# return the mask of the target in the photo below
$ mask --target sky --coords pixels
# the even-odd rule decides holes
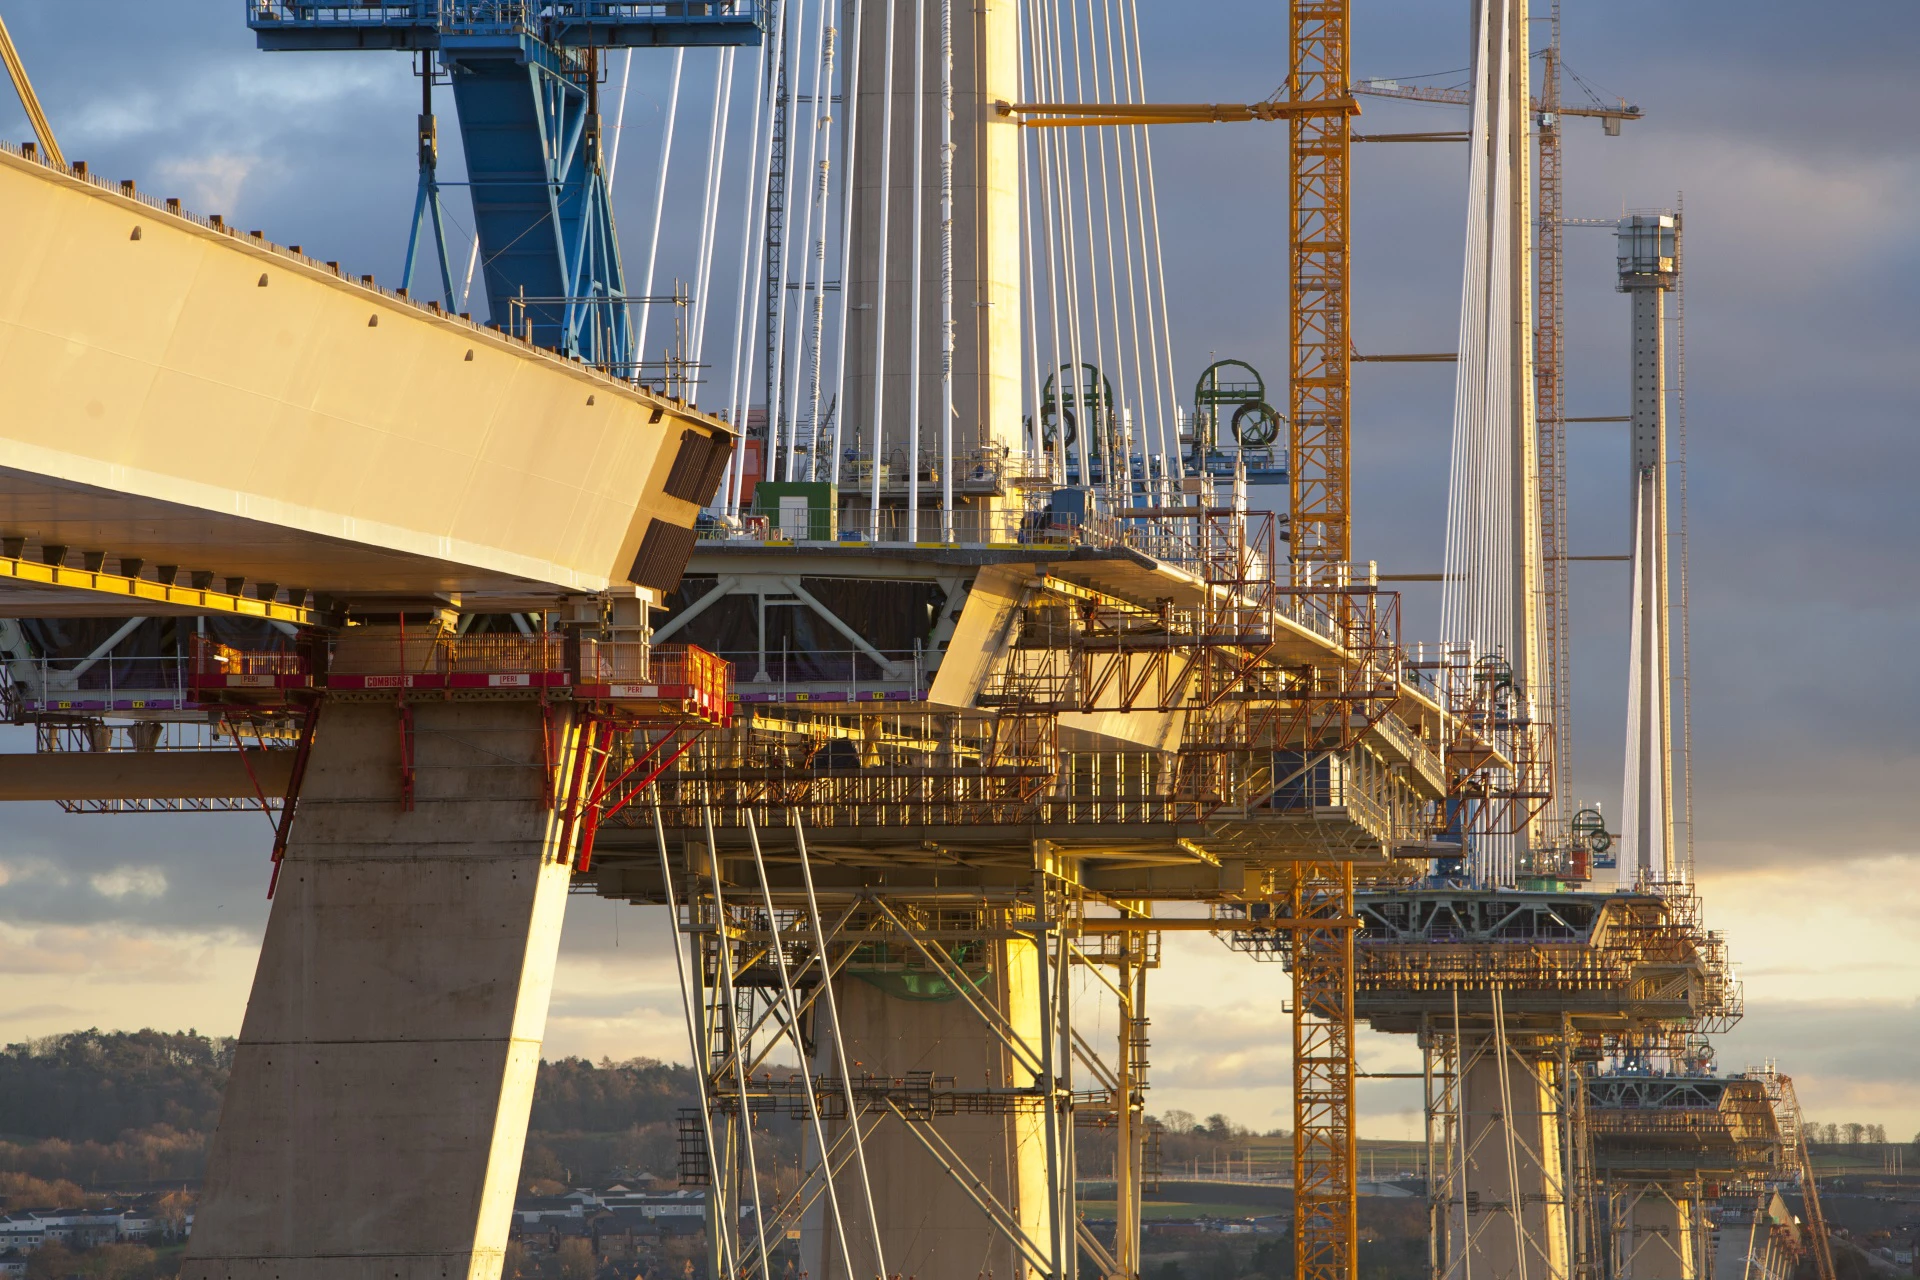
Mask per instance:
[[[1595,219],[1684,201],[1695,863],[1710,925],[1725,932],[1745,982],[1747,1016],[1718,1046],[1729,1070],[1777,1058],[1814,1119],[1920,1130],[1920,787],[1920,666],[1908,657],[1920,618],[1917,531],[1920,287],[1920,84],[1910,74],[1920,10],[1898,0],[1863,0],[1840,25],[1775,0],[1567,2],[1565,61],[1584,80],[1645,110],[1614,139],[1592,121],[1570,121],[1566,145],[1567,213]],[[257,53],[237,0],[0,0],[66,155],[354,270],[397,282],[412,208],[415,83],[403,55]],[[88,1026],[238,1030],[266,912],[268,825],[259,814],[133,818],[67,815],[50,806],[10,806],[0,822],[0,1041]],[[1156,164],[1177,378],[1187,386],[1210,359],[1234,355],[1277,377],[1285,366],[1285,128],[1249,124],[1157,131]],[[1285,976],[1200,937],[1174,935],[1152,992],[1152,1108],[1225,1113],[1260,1130],[1288,1125]],[[1450,350],[1457,322],[1465,179],[1457,147],[1404,145],[1356,149],[1354,343],[1363,352]],[[1452,366],[1361,365],[1354,384],[1355,552],[1395,574],[1439,569]],[[660,912],[572,898],[548,1039],[550,1054],[687,1057]],[[1285,77],[1284,6],[1255,0],[1140,0],[1150,96],[1167,101],[1263,98]],[[1624,565],[1590,562],[1573,568],[1576,793],[1618,811],[1628,590]],[[1601,417],[1626,410],[1627,315],[1605,230],[1567,231],[1568,413]],[[1365,0],[1355,6],[1354,75],[1450,84],[1466,63],[1464,5]],[[1627,450],[1619,426],[1570,426],[1571,551],[1598,556],[1627,550]],[[631,264],[651,214],[669,54],[637,56],[615,198]],[[688,54],[673,181],[676,198],[704,150],[713,54]],[[1362,1084],[1363,1134],[1414,1137],[1419,1101],[1398,1081]],[[1362,130],[1459,129],[1457,109],[1366,100]],[[670,200],[660,278],[690,275],[695,232]],[[1364,1035],[1363,1069],[1402,1070],[1418,1061],[1410,1041]],[[1431,637],[1438,600],[1417,585],[1405,597],[1406,638]],[[0,94],[0,138],[28,137],[23,113]],[[460,164],[450,107],[442,131],[450,169]]]

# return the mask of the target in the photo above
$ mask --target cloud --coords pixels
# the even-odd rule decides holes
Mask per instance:
[[[157,175],[186,189],[185,204],[195,211],[210,212],[232,209],[238,205],[242,188],[259,163],[257,156],[219,152],[169,160],[158,166]]]
[[[200,977],[211,948],[222,940],[128,932],[110,928],[61,926],[30,930],[0,926],[0,974],[35,975],[102,976],[115,983],[164,984],[190,983]]]
[[[101,895],[112,899],[139,898],[159,898],[167,892],[168,883],[164,871],[151,867],[121,867],[108,872],[94,874],[89,879],[90,885]]]

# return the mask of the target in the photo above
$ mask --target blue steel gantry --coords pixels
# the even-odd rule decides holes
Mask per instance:
[[[427,0],[382,4],[329,4],[298,0],[247,0],[247,20],[265,50],[394,50],[422,58],[423,100],[419,132],[420,179],[403,285],[411,290],[430,241],[446,306],[457,309],[442,212],[436,128],[431,105],[434,59],[453,89],[466,157],[480,269],[492,323],[534,343],[629,378],[638,374],[631,310],[602,160],[597,92],[602,48],[757,45],[767,24],[762,0],[658,0],[652,4],[605,0]]]

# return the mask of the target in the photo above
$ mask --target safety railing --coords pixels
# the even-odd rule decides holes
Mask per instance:
[[[199,683],[212,676],[275,676],[307,674],[311,668],[304,654],[291,651],[270,651],[244,650],[196,635],[190,647],[189,671],[195,682]]]
[[[443,642],[438,657],[438,669],[444,673],[462,672],[496,674],[515,674],[557,671],[564,668],[566,650],[565,637],[559,631],[526,635],[492,634],[453,636]]]
[[[352,629],[335,641],[330,673],[347,677],[429,677],[459,686],[458,676],[551,676],[551,680],[492,682],[488,687],[548,687],[563,683],[579,686],[617,686],[616,696],[650,698],[691,697],[707,708],[725,710],[733,697],[732,664],[696,646],[651,646],[643,642],[570,637],[565,633],[455,635],[426,631],[403,637],[362,637]],[[197,637],[185,664],[188,685],[198,691],[272,685],[313,677],[313,665],[307,652],[245,650]]]
[[[9,696],[13,711],[39,713],[72,710],[126,710],[163,709],[166,702],[183,702],[188,699],[191,659],[184,654],[129,657],[106,654],[59,658],[42,655],[5,661],[11,688]]]

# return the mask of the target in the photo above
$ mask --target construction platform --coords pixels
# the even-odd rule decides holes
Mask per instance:
[[[1487,997],[1498,991],[1507,1035],[1573,1035],[1580,1040],[1580,1056],[1598,1056],[1604,1038],[1680,1025],[1702,1027],[1737,1019],[1742,1001],[1719,935],[1700,928],[1696,900],[1684,891],[1599,893],[1420,887],[1364,892],[1357,899],[1355,1014],[1385,1032],[1412,1033],[1447,1029],[1455,1019],[1477,1028],[1493,1016]]]
[[[1622,1180],[1674,1177],[1722,1182],[1733,1180],[1780,1181],[1792,1176],[1791,1147],[1764,1079],[1745,1076],[1619,1071],[1591,1076],[1587,1082],[1586,1114],[1595,1170],[1604,1178]]]

